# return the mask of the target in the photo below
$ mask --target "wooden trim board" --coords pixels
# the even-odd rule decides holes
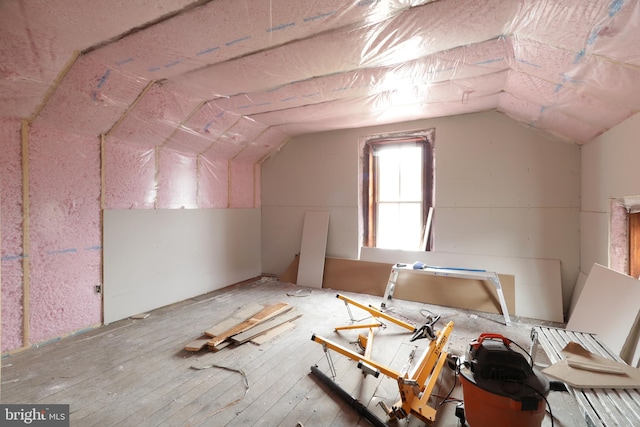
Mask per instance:
[[[267,306],[261,311],[257,313],[249,319],[210,339],[208,343],[209,347],[215,347],[222,343],[232,336],[245,331],[258,324],[291,308],[287,303],[278,303],[273,305]]]
[[[302,316],[302,314],[294,309],[289,309],[286,313],[280,314],[253,327],[244,332],[235,335],[229,338],[235,343],[241,344],[251,340],[260,335],[285,323],[290,322]]]
[[[228,318],[205,331],[204,334],[212,338],[220,335],[239,324],[249,319],[264,309],[264,306],[256,303],[250,303],[239,310],[235,312]]]
[[[251,339],[252,344],[261,345],[275,338],[289,330],[295,328],[295,324],[292,322],[286,322],[258,336]]]
[[[210,338],[210,337],[206,335],[202,335],[201,337],[197,339],[192,341],[185,345],[184,349],[188,351],[199,351],[206,347]]]

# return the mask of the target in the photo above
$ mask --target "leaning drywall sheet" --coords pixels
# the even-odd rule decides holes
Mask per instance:
[[[406,300],[500,314],[502,312],[495,286],[489,281],[452,277],[429,275],[404,269],[398,275],[394,292],[393,300]],[[389,280],[393,264],[334,258],[326,257],[323,287],[325,288],[383,296]],[[498,274],[509,312],[513,313],[515,309],[515,285],[513,276]]]
[[[567,315],[567,318],[570,318],[576,305],[580,295],[583,289],[586,282],[588,275],[580,271],[578,275],[570,303],[569,308]]]
[[[337,290],[353,292],[383,297],[387,285],[391,269],[393,264],[373,262],[327,257],[325,260],[325,271],[323,283],[323,288],[328,288]]]
[[[560,262],[556,260],[551,260],[486,256],[454,253],[388,250],[362,247],[360,260],[379,262],[402,262],[410,264],[417,261],[433,266],[455,268],[484,269],[515,277],[515,315],[530,318],[555,322],[564,323],[560,266]]]
[[[260,209],[175,209],[171,210],[104,210],[104,323],[107,324],[141,312],[145,312],[260,275],[261,271],[260,254]]]
[[[565,329],[597,334],[601,341],[615,353],[620,354],[631,331],[640,310],[640,282],[632,277],[617,272],[598,264],[593,265]]]
[[[326,250],[329,220],[329,211],[307,211],[305,214],[301,246],[297,279],[296,284],[303,286],[321,288],[324,271],[324,262]]]
[[[441,276],[433,276],[411,271],[401,271],[398,276],[393,297],[394,299],[424,302],[445,306],[474,310],[485,312],[503,314],[495,285],[491,281]],[[509,314],[515,312],[515,291],[514,276],[498,274]]]

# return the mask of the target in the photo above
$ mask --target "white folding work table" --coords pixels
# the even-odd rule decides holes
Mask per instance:
[[[392,267],[381,306],[384,309],[389,301],[393,298],[393,294],[396,286],[398,275],[401,271],[410,271],[423,274],[468,279],[487,280],[493,283],[496,289],[502,312],[506,326],[511,326],[511,321],[498,274],[495,272],[483,270],[456,268],[449,268],[426,266],[415,268],[413,264],[397,263]]]

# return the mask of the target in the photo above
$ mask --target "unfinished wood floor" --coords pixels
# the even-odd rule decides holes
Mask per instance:
[[[2,358],[2,403],[70,404],[71,426],[288,426],[368,426],[368,422],[310,373],[310,366],[317,365],[329,375],[328,365],[322,346],[311,340],[312,332],[352,348],[359,331],[333,332],[333,327],[350,323],[344,303],[336,298],[336,291],[325,289],[308,289],[273,280],[236,285],[154,311],[144,320],[121,320],[101,328]],[[184,345],[249,302],[268,303],[287,302],[304,314],[295,321],[297,327],[261,346],[249,343],[215,352],[205,350],[195,353],[183,351]],[[395,316],[419,325],[425,321],[419,310],[426,308],[442,316],[438,328],[452,320],[456,323],[447,348],[450,353],[463,354],[469,342],[483,332],[501,333],[528,348],[531,324],[516,318],[513,327],[503,326],[501,316],[395,300],[392,306]],[[377,404],[381,399],[391,406],[399,397],[396,381],[383,377],[364,377],[352,361],[336,353],[331,353],[340,385],[384,419],[383,412]],[[372,358],[399,371],[405,365],[412,350],[418,345],[417,356],[427,344],[426,339],[410,343],[410,332],[391,324],[376,335]],[[557,427],[585,425],[568,393],[551,392],[549,398]],[[459,425],[454,413],[455,403],[439,405],[436,426],[446,427]],[[452,370],[445,368],[435,393],[439,402],[454,383]],[[381,297],[341,292],[357,301],[379,307]],[[423,426],[418,419],[394,423],[400,426]],[[366,317],[367,313],[352,307],[354,318]],[[451,396],[461,398],[462,391],[458,383]],[[548,414],[542,426],[551,426]]]

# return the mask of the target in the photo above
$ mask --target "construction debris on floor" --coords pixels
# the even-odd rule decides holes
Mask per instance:
[[[272,305],[263,305],[251,302],[235,312],[232,316],[204,331],[203,335],[185,345],[184,350],[195,352],[207,347],[211,351],[218,351],[230,345],[238,345],[248,342],[260,345],[295,327],[293,321],[303,315],[287,303],[280,302]]]

